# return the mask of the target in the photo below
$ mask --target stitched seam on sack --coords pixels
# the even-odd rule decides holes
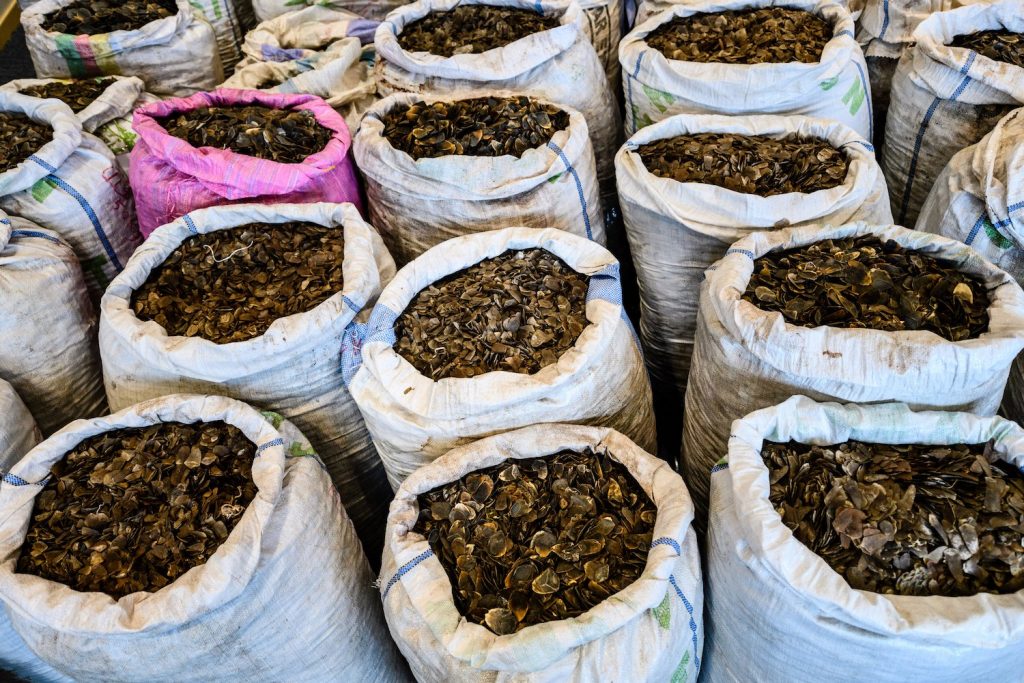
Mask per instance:
[[[588,213],[588,208],[584,193],[583,187],[577,172],[572,165],[562,149],[553,142],[548,141],[548,147],[554,151],[566,167],[567,172],[571,175],[574,180],[582,210],[582,216],[584,223],[586,235],[588,239],[593,239],[591,224]]]
[[[752,251],[743,249],[731,249],[733,248],[727,250],[726,255],[732,254],[733,253],[737,253],[742,254],[748,256],[752,260],[754,260],[754,254]]]
[[[650,544],[650,548],[652,549],[657,546],[662,545],[667,545],[674,549],[677,555],[681,555],[681,546],[676,540],[669,537],[660,537]]]
[[[676,593],[683,603],[689,615],[689,625],[692,635],[692,641],[694,652],[695,674],[699,674],[701,663],[700,657],[697,650],[698,646],[697,626],[693,616],[693,606],[686,597],[676,581],[674,575],[669,575],[669,581]]]
[[[57,238],[37,231],[29,230],[14,230],[10,233],[12,237],[31,237],[44,239],[60,245],[61,241]]]
[[[46,178],[77,201],[89,219],[109,259],[116,269],[120,271],[123,267],[112,247],[95,212],[84,196],[68,183],[55,175],[57,169],[34,155],[28,157],[50,173]]]
[[[181,217],[187,228],[193,235],[199,235],[196,225],[190,215],[187,214]]]
[[[427,550],[414,558],[401,567],[389,580],[382,594],[382,600],[386,598],[392,587],[405,575],[423,561],[432,556],[433,550]]]
[[[910,192],[914,182],[917,165],[924,137],[931,119],[942,100],[940,97],[936,97],[926,112],[922,120],[915,142],[900,211],[899,224],[904,224],[910,200]],[[976,58],[976,53],[972,51],[960,71],[965,77],[951,95],[950,100],[955,101],[963,92],[972,79],[967,73]]]

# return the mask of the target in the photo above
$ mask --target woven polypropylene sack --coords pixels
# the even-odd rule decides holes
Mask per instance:
[[[309,94],[322,98],[343,117],[349,130],[356,131],[363,114],[377,99],[372,62],[375,55],[372,46],[364,48],[358,38],[341,38],[323,50],[301,58],[280,62],[276,61],[256,62],[240,68],[221,87],[228,88],[257,89],[275,93]],[[278,84],[268,87],[261,87],[268,81]]]
[[[1006,113],[1024,103],[1024,68],[987,58],[972,50],[946,45],[959,35],[1003,28],[1024,33],[1024,0],[1000,0],[990,4],[984,3],[933,14],[919,24],[912,37],[914,44],[901,58],[893,78],[882,160],[896,222],[902,225],[915,225],[922,204],[939,174],[954,154],[980,140]]]
[[[38,77],[77,78],[105,75],[132,75],[144,80],[147,91],[162,96],[183,96],[213,88],[224,79],[214,28],[194,12],[188,0],[177,0],[178,11],[175,15],[150,22],[136,30],[77,36],[49,31],[43,28],[47,15],[72,4],[78,0],[40,0],[22,13],[21,22],[25,31],[26,41]]]
[[[100,344],[107,395],[113,410],[169,393],[188,392],[224,394],[276,412],[293,422],[308,436],[323,459],[369,555],[379,558],[390,491],[382,466],[356,406],[342,382],[340,355],[342,335],[358,319],[364,322],[383,285],[394,275],[394,264],[373,228],[364,222],[353,206],[323,203],[292,205],[237,205],[197,210],[154,232],[111,285],[101,305]],[[291,221],[310,222],[344,231],[343,289],[309,311],[277,319],[262,335],[246,341],[219,344],[200,337],[170,336],[157,322],[139,320],[130,305],[133,294],[183,241],[193,236],[253,223],[282,223]]]
[[[246,90],[221,89],[185,98],[154,103],[135,111],[133,124],[139,138],[131,154],[130,182],[135,193],[140,231],[147,236],[156,228],[196,209],[238,203],[274,203],[351,202],[361,207],[358,181],[349,154],[351,139],[348,128],[341,116],[320,98],[310,95],[295,95]],[[323,149],[296,163],[282,163],[212,147],[194,147],[190,143],[167,132],[158,121],[166,116],[212,106],[251,106],[310,111],[320,125],[331,131],[331,138]]]
[[[705,269],[722,256],[733,242],[755,231],[770,230],[788,225],[841,224],[857,220],[888,224],[892,222],[887,191],[870,143],[841,122],[797,116],[755,116],[743,117],[676,115],[639,131],[620,150],[616,159],[618,193],[640,289],[640,333],[655,392],[661,450],[678,452],[682,429],[682,408],[696,324],[699,292]],[[683,183],[650,173],[637,151],[640,146],[667,138],[704,133],[723,133],[824,140],[844,153],[849,165],[845,180],[837,187],[810,193],[787,193],[766,197],[738,192],[707,183]]]
[[[404,151],[395,148],[384,135],[384,117],[392,111],[423,100],[416,94],[395,94],[375,105],[367,114],[353,142],[355,159],[366,184],[370,220],[379,230],[399,266],[404,265],[428,249],[452,237],[514,225],[538,228],[555,227],[604,244],[605,232],[593,155],[586,122],[580,113],[564,107],[569,115],[568,127],[555,133],[547,144],[524,152],[521,156],[506,155],[496,156],[451,155],[416,159]]]
[[[343,10],[373,21],[383,21],[391,11],[407,3],[407,0],[332,0],[328,3],[321,4],[322,0],[253,0],[253,6],[258,19],[262,22],[299,11],[306,7],[328,7],[332,9]]]
[[[870,141],[873,137],[871,94],[862,52],[854,36],[854,22],[847,9],[832,0],[696,0],[685,5],[675,5],[634,28],[619,45],[619,58],[622,69],[625,101],[625,129],[628,137],[645,126],[676,114],[715,114],[746,115],[759,114],[802,115],[839,120]],[[689,62],[668,59],[658,50],[648,46],[646,39],[651,32],[679,16],[781,5],[811,12],[833,26],[833,36],[825,45],[820,61],[815,63],[768,63],[751,65]]]
[[[156,97],[144,91],[144,84],[140,78],[125,76],[106,76],[101,78],[112,81],[97,98],[75,115],[81,122],[84,131],[95,135],[101,139],[115,156],[122,171],[127,175],[128,169],[128,154],[134,145],[136,137],[131,127],[131,116],[135,108],[154,101]],[[61,79],[17,79],[0,87],[0,91],[19,92],[28,87],[63,81]]]
[[[623,0],[580,0],[579,4],[583,12],[583,31],[595,48],[603,66],[612,92],[617,92],[619,88],[620,68],[618,60],[618,45],[622,37],[623,15]]]
[[[80,265],[71,247],[54,233],[23,219],[7,216],[0,211],[0,290],[3,294],[0,310],[0,337],[7,341],[0,346],[0,377],[13,385],[27,405],[45,434],[50,434],[75,419],[96,416],[106,412],[107,405],[104,393],[97,341],[97,318],[87,292]]]
[[[223,72],[229,74],[242,57],[241,47],[247,32],[254,28],[257,23],[251,0],[189,0],[189,3],[213,29]]]
[[[700,668],[703,641],[701,576],[697,542],[692,527],[693,507],[681,478],[666,464],[612,429],[559,424],[542,424],[487,438],[453,450],[412,474],[401,486],[389,514],[388,535],[380,584],[386,617],[391,633],[419,681],[557,683],[695,681]],[[420,512],[417,496],[472,472],[507,460],[542,457],[564,450],[581,451],[588,448],[605,453],[624,466],[654,502],[657,512],[646,568],[635,582],[578,617],[529,626],[511,635],[498,636],[481,624],[471,623],[459,614],[453,599],[451,582],[424,536],[412,531]]]
[[[983,683],[1020,680],[1020,662],[1024,652],[1024,591],[1007,594],[981,593],[968,597],[895,596],[853,589],[846,580],[792,534],[770,502],[769,473],[761,458],[762,441],[831,444],[852,440],[882,443],[939,444],[990,443],[999,458],[1017,467],[1024,467],[1024,430],[1005,419],[947,412],[914,412],[901,403],[870,406],[819,404],[798,395],[779,405],[749,414],[733,424],[727,459],[711,476],[711,512],[708,556],[707,653],[703,680],[712,683],[746,683],[750,681],[785,681],[796,683],[848,680],[900,683],[911,680],[944,683]]]
[[[431,249],[400,270],[381,295],[365,329],[347,340],[343,351],[350,390],[363,415],[394,488],[413,471],[455,447],[486,436],[541,422],[569,422],[611,427],[628,436],[650,453],[655,450],[655,430],[650,387],[635,334],[623,310],[617,261],[606,249],[593,242],[557,229],[510,228],[454,238]],[[394,322],[419,292],[436,281],[507,251],[541,248],[562,259],[571,268],[590,277],[586,306],[588,323],[574,345],[554,363],[531,375],[496,370],[472,378],[447,378],[435,381],[424,375],[395,351]]]
[[[447,11],[459,5],[478,4],[484,0],[420,0],[396,9],[378,28],[376,36],[378,87],[382,95],[405,92],[448,99],[489,95],[496,91],[518,92],[570,107],[582,113],[589,129],[603,201],[614,201],[614,157],[620,134],[619,110],[600,59],[585,33],[583,11],[576,0],[487,0],[487,5],[529,9],[559,18],[560,25],[553,29],[536,33],[505,46],[477,54],[462,54],[446,57],[404,50],[396,39],[405,26],[433,12]]]
[[[963,243],[895,226],[874,226],[859,222],[841,226],[809,226],[753,234],[735,243],[713,269],[709,269],[701,293],[697,331],[685,402],[683,458],[687,482],[700,517],[706,509],[709,473],[714,464],[725,455],[731,421],[799,393],[821,400],[863,403],[902,400],[916,409],[961,410],[990,415],[998,408],[1012,361],[1024,345],[1024,292],[1014,279]],[[988,330],[976,338],[954,343],[926,330],[895,332],[822,326],[810,328],[786,323],[781,313],[767,312],[741,299],[754,268],[754,260],[769,252],[795,248],[822,240],[872,235],[941,260],[984,281],[990,299]]]
[[[315,5],[264,20],[246,35],[242,48],[245,58],[237,67],[241,68],[259,62],[286,62],[313,57],[335,42],[347,38],[357,38],[363,45],[372,45],[374,33],[380,22],[368,20],[354,13],[332,6]]]
[[[320,461],[301,432],[275,415],[266,416],[242,402],[219,396],[171,395],[136,405],[106,417],[77,422],[38,445],[19,461],[0,485],[0,596],[7,606],[14,629],[45,662],[79,682],[162,681],[178,683],[218,680],[386,681],[403,680],[400,658],[388,636],[372,584],[372,574],[350,521]],[[258,447],[251,474],[258,491],[225,541],[207,560],[156,592],[136,592],[116,600],[102,592],[81,592],[42,577],[14,572],[36,498],[53,465],[85,438],[110,431],[172,421],[186,423],[221,421],[236,427]]]
[[[55,232],[72,245],[82,265],[91,299],[96,303],[109,281],[118,273],[141,240],[134,218],[134,206],[130,188],[113,155],[99,139],[82,131],[82,125],[66,105],[56,100],[41,100],[16,93],[0,92],[0,111],[25,114],[34,121],[51,126],[53,138],[21,164],[0,174],[0,209],[32,221]]]

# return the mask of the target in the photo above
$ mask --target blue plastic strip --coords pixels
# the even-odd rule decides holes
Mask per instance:
[[[190,233],[194,235],[199,235],[196,224],[189,214],[185,214],[182,219]]]
[[[729,464],[727,463],[722,463],[714,465],[710,471],[711,475],[729,468]]]
[[[986,213],[982,213],[972,227],[968,235],[964,241],[966,245],[970,246],[979,233],[987,217]]]
[[[394,585],[410,571],[422,562],[433,555],[433,550],[427,550],[414,558],[402,566],[388,581],[382,595],[382,599],[386,599],[389,592]]]
[[[18,476],[11,473],[5,473],[2,477],[3,482],[16,486],[37,486],[44,487],[51,479],[53,475],[48,473],[40,482],[34,484]]]
[[[673,548],[677,555],[681,555],[681,546],[676,540],[668,537],[661,537],[651,542],[650,549],[660,545],[667,545]]]
[[[883,21],[881,30],[879,36],[879,40],[884,40],[884,38],[890,23],[889,6],[889,0],[883,0]]]
[[[259,446],[256,451],[257,458],[262,452],[268,448],[275,446],[284,446],[284,441],[282,438],[278,437]]]
[[[577,172],[572,165],[562,149],[553,142],[549,142],[548,147],[556,153],[573,179],[575,183],[581,207],[582,217],[587,238],[593,240],[591,224],[588,212],[588,208],[582,184]]]
[[[22,230],[20,229],[11,231],[11,237],[26,237],[39,238],[47,240],[57,244],[62,244],[61,240],[51,235],[32,230]]]
[[[745,255],[753,261],[755,257],[753,252],[749,250],[741,249],[735,249],[731,248],[727,250],[726,255],[737,253]]]
[[[68,194],[77,201],[89,219],[108,257],[115,268],[120,272],[123,268],[105,233],[97,215],[84,196],[64,180],[56,176],[57,169],[33,154],[32,156],[28,157],[50,173],[46,179]]]
[[[676,593],[683,603],[689,615],[689,625],[692,635],[692,641],[694,652],[695,673],[699,675],[701,665],[698,650],[698,645],[697,626],[694,617],[694,613],[693,606],[686,597],[676,581],[674,575],[669,575],[669,581]]]

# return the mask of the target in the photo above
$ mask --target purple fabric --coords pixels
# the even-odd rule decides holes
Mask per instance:
[[[380,22],[366,19],[357,19],[351,21],[348,28],[347,36],[352,37],[358,37],[364,46],[373,42],[376,30]]]
[[[261,44],[261,54],[266,61],[279,62],[291,61],[302,58],[309,51],[299,48],[288,49],[268,44]]]
[[[351,137],[343,118],[320,98],[312,95],[270,93],[251,90],[222,89],[153,103],[135,111],[132,125],[139,138],[130,156],[130,183],[135,194],[140,231],[147,237],[154,229],[198,208],[244,202],[270,203],[333,202],[351,202],[363,211],[358,184],[350,153]],[[287,164],[261,159],[211,147],[196,148],[185,141],[168,134],[156,120],[172,114],[208,106],[250,105],[310,110],[320,124],[333,131],[333,137],[322,151],[308,157],[300,163]]]

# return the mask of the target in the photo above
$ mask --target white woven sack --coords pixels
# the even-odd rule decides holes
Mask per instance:
[[[222,67],[224,73],[229,73],[243,56],[241,49],[246,33],[255,27],[257,23],[251,0],[189,0],[189,3],[213,29]]]
[[[944,166],[956,152],[979,141],[1011,109],[1024,104],[1024,68],[992,60],[970,49],[946,46],[956,35],[1003,28],[1024,33],[1024,0],[1001,0],[989,4],[984,3],[933,14],[919,24],[912,37],[915,44],[900,60],[893,79],[882,160],[896,222],[902,225],[914,225],[924,200]]]
[[[849,11],[833,0],[696,0],[685,5],[676,5],[640,24],[624,38],[619,47],[619,60],[622,68],[625,100],[625,130],[628,137],[642,127],[676,114],[724,114],[738,115],[767,114],[802,115],[839,120],[869,140],[873,138],[871,95],[862,52],[854,37],[854,23]],[[821,61],[813,64],[798,63],[745,65],[689,62],[668,59],[658,50],[649,47],[645,39],[652,31],[676,18],[705,13],[773,6],[777,5],[810,11],[834,26],[834,34],[824,48]]]
[[[288,14],[292,14],[302,11],[308,7],[321,7],[353,13],[368,20],[377,21],[383,21],[391,11],[402,5],[406,4],[408,0],[252,0],[254,9],[259,22],[264,22]]]
[[[177,0],[178,14],[150,22],[140,29],[130,31],[120,30],[103,34],[75,36],[48,31],[43,28],[45,17],[77,0],[41,0],[22,12],[21,22],[25,32],[26,42],[38,77],[77,78],[105,75],[128,75],[138,77],[144,81],[147,91],[161,96],[186,96],[199,91],[210,90],[223,80],[223,72],[214,31],[210,24],[195,14],[188,0]]]
[[[26,453],[41,440],[41,434],[33,418],[11,385],[0,379],[0,470],[6,472]],[[37,658],[12,628],[5,608],[0,605],[0,676],[6,680],[11,676],[33,681],[60,683],[71,681]],[[0,239],[2,239],[3,225],[0,225]]]
[[[508,228],[455,238],[434,247],[403,268],[381,294],[365,329],[346,340],[346,370],[350,390],[361,411],[394,489],[412,472],[456,446],[487,436],[541,422],[569,422],[611,427],[628,436],[649,452],[654,452],[655,438],[651,391],[637,341],[622,306],[618,263],[606,249],[591,241],[557,229]],[[446,378],[435,382],[394,351],[396,319],[421,290],[440,279],[507,251],[539,248],[552,252],[575,270],[591,277],[586,306],[587,325],[573,347],[552,364],[531,375],[497,371],[470,378]]]
[[[583,13],[583,31],[594,46],[604,68],[612,93],[617,92],[619,87],[620,68],[618,60],[618,46],[622,36],[623,14],[623,0],[578,0]]]
[[[264,90],[277,93],[301,93],[315,95],[322,98],[344,117],[351,132],[355,132],[364,113],[377,99],[372,67],[373,47],[363,48],[358,38],[350,37],[335,41],[324,50],[302,58],[280,62],[270,61],[252,63],[239,69],[219,87]],[[270,79],[280,84],[269,87],[260,87]]]
[[[0,377],[13,385],[27,405],[45,434],[50,434],[73,420],[103,414],[107,409],[96,338],[97,319],[86,289],[80,265],[70,246],[55,234],[23,219],[7,216],[0,211],[0,289],[3,305],[0,309],[0,337],[6,341],[0,345]]]
[[[346,330],[357,318],[365,320],[382,287],[394,274],[394,264],[376,233],[350,204],[315,203],[311,204],[242,204],[197,210],[153,232],[108,290],[100,307],[100,345],[107,396],[114,410],[170,393],[190,392],[226,395],[281,414],[307,434],[322,457],[369,555],[379,558],[390,491],[381,465],[357,408],[343,385],[340,361],[341,339]],[[131,307],[131,296],[174,249],[191,236],[257,222],[280,223],[292,221],[307,221],[344,230],[344,289],[310,311],[277,319],[263,335],[246,341],[220,344],[198,337],[170,336],[156,321],[140,321]]]
[[[675,6],[689,6],[702,0],[642,0],[639,5],[636,17],[635,25],[639,25],[654,16],[662,12]],[[836,0],[851,12],[851,16],[854,20],[858,20],[864,7],[865,0]]]
[[[890,0],[867,0],[858,22],[858,27],[863,30],[866,38],[881,40],[891,44],[904,44],[913,42],[912,34],[920,23],[934,13],[950,10],[963,5],[970,4],[971,0],[901,0],[897,3]]]
[[[100,138],[115,156],[121,169],[127,174],[128,168],[128,156],[137,138],[131,124],[132,111],[137,108],[156,100],[158,98],[143,91],[144,83],[136,77],[124,76],[106,76],[114,81],[91,103],[75,115],[81,121],[83,130]],[[19,79],[0,86],[0,91],[19,92],[25,88],[60,81],[66,79]]]
[[[246,680],[356,681],[401,680],[401,661],[388,637],[371,583],[372,575],[353,528],[320,461],[298,429],[238,401],[218,396],[172,395],[135,405],[109,416],[73,423],[29,452],[0,484],[0,597],[7,605],[14,629],[45,662],[79,682],[162,681],[173,683]],[[156,592],[136,592],[116,600],[101,592],[79,592],[57,582],[14,571],[37,495],[54,464],[85,438],[109,431],[171,421],[190,423],[221,420],[236,427],[258,447],[251,472],[258,491],[227,538],[205,564],[199,565]]]
[[[560,26],[534,34],[505,46],[477,54],[460,54],[449,57],[406,51],[398,44],[397,37],[406,25],[433,12],[446,11],[463,4],[480,4],[485,0],[420,0],[396,9],[376,31],[378,89],[382,96],[402,91],[448,99],[489,95],[496,91],[518,92],[576,109],[585,117],[592,142],[603,201],[614,200],[614,156],[619,140],[619,111],[600,60],[585,34],[582,10],[576,0],[486,0],[488,5],[529,9],[542,12],[546,16],[559,16]]]
[[[309,6],[264,20],[246,35],[242,48],[245,58],[238,64],[239,69],[258,62],[285,62],[312,57],[340,39],[356,37],[364,44],[372,44],[374,34],[379,22],[364,19],[358,15],[332,5]]]
[[[487,438],[453,450],[412,474],[401,486],[389,514],[388,535],[380,584],[389,630],[420,682],[557,683],[695,681],[700,668],[703,643],[701,574],[697,542],[692,527],[693,507],[681,478],[665,462],[653,456],[613,429],[559,424],[542,424]],[[540,457],[566,450],[582,451],[587,448],[607,453],[626,468],[657,506],[657,516],[646,567],[635,582],[578,617],[529,626],[516,633],[500,636],[462,617],[453,602],[451,582],[424,536],[412,531],[419,513],[417,496],[477,470],[509,460]]]
[[[113,155],[99,139],[82,131],[82,125],[66,105],[56,100],[41,100],[16,93],[0,92],[0,111],[20,113],[53,129],[53,139],[16,167],[0,174],[0,209],[32,221],[57,233],[73,247],[80,260],[91,298],[96,303],[109,282],[121,269],[142,238],[136,226],[131,190]]]
[[[656,394],[662,448],[677,449],[681,431],[682,407],[696,324],[699,292],[705,269],[722,256],[733,242],[751,233],[792,225],[848,223],[856,220],[888,224],[893,221],[884,180],[869,143],[842,123],[799,116],[763,116],[735,117],[702,115],[677,115],[640,130],[621,149],[616,158],[619,199],[639,283],[641,315],[640,334]],[[711,132],[774,137],[795,136],[825,140],[844,153],[850,165],[844,182],[835,188],[809,193],[789,193],[767,197],[741,193],[713,185],[657,177],[647,169],[636,150],[639,146],[666,138]],[[665,439],[668,429],[674,430],[671,445]]]
[[[735,243],[711,270],[701,290],[700,311],[685,403],[683,456],[688,486],[697,505],[698,517],[706,510],[709,471],[725,453],[730,424],[751,411],[779,403],[797,392],[815,399],[862,403],[892,400],[906,402],[916,409],[962,410],[993,415],[999,404],[1013,359],[1024,346],[1024,292],[1012,277],[960,242],[895,226],[877,226],[858,222],[840,226],[811,226],[755,233]],[[985,283],[990,299],[988,331],[974,339],[952,342],[926,330],[895,332],[823,326],[808,328],[785,323],[781,313],[764,311],[741,298],[758,258],[769,252],[799,247],[826,239],[873,235],[953,264],[963,272],[978,276]]]
[[[591,144],[583,115],[569,108],[569,127],[556,133],[546,145],[525,151],[521,156],[503,155],[495,157],[460,155],[416,159],[391,145],[384,135],[383,117],[396,108],[408,106],[424,99],[414,94],[398,94],[387,97],[368,111],[352,143],[356,162],[365,181],[371,222],[376,225],[399,266],[404,265],[428,249],[452,237],[510,226],[553,227],[605,244],[605,230]],[[426,97],[428,104],[438,99]]]
[[[727,462],[716,467],[711,479],[712,492],[708,565],[707,653],[704,680],[710,683],[764,681],[803,683],[856,680],[883,683],[930,680],[939,683],[984,683],[1021,680],[1020,662],[1024,652],[1024,591],[1005,595],[982,593],[968,597],[895,596],[854,589],[820,557],[795,538],[771,504],[768,472],[761,458],[762,441],[832,444],[852,440],[885,443],[943,444],[992,442],[996,453],[1005,461],[1024,468],[1024,430],[1003,418],[946,412],[912,412],[906,405],[844,406],[833,403],[819,404],[799,395],[781,404],[747,415],[733,424]]]

